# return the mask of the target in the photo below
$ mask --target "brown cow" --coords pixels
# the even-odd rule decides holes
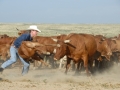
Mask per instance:
[[[67,57],[67,62],[66,69],[65,73],[67,74],[68,69],[70,65],[71,60],[74,60],[75,63],[80,63],[83,59],[84,65],[84,66],[86,69],[87,75],[89,75],[88,68],[88,62],[89,60],[91,64],[89,65],[93,66],[92,65],[93,60],[92,59],[94,54],[95,54],[97,47],[96,41],[95,40],[93,36],[88,34],[69,34],[66,38],[66,40],[62,41],[58,40],[57,43],[58,44],[55,50],[56,51],[55,56],[54,55],[55,60],[59,60],[60,59],[64,56],[66,55]]]
[[[10,50],[10,44],[1,44],[0,47],[0,53],[1,59],[5,61],[9,56],[10,58],[9,48]]]
[[[0,38],[3,38],[10,37],[6,34],[2,34],[4,35],[0,35]]]
[[[120,63],[120,39],[118,38],[111,38],[110,45],[111,49],[113,53],[112,58],[117,58],[113,60],[115,61],[113,62],[117,62],[117,65],[119,61]]]
[[[41,36],[37,36],[33,39],[33,43],[35,41],[41,44],[47,45],[49,46],[46,46],[46,50],[50,53],[52,54],[54,49],[54,46],[56,46],[56,42],[51,39],[53,38],[49,37]],[[50,45],[48,45],[48,44],[49,44]]]
[[[94,35],[97,45],[97,50],[100,54],[100,56],[102,56],[106,57],[107,60],[110,60],[110,56],[112,55],[112,52],[109,44],[108,43],[107,38],[106,38],[101,35],[96,35],[95,37]]]
[[[12,44],[16,38],[17,37],[3,37],[5,38],[0,38],[0,44]]]
[[[112,52],[118,52],[119,51],[120,53],[120,39],[114,39],[116,38],[112,39],[110,45],[111,43],[111,48]]]
[[[53,38],[56,39],[60,40],[58,39],[63,40],[64,40],[67,35],[63,34],[62,35],[56,36],[48,36],[50,37],[42,36],[37,36],[33,39],[33,43],[35,41],[36,42],[40,42],[38,43],[46,45],[46,50],[51,54],[53,54],[54,48],[56,45],[56,41],[53,40]]]
[[[54,36],[48,36],[50,37],[42,36],[37,36],[32,40],[38,42],[41,44],[47,45],[43,48],[41,48],[41,52],[43,50],[44,52],[44,48],[47,52],[48,53],[50,54],[48,55],[44,54],[44,58],[45,56],[49,61],[49,62],[52,66],[52,68],[56,68],[57,67],[56,62],[56,60],[55,62],[53,58],[54,54],[54,49],[56,45],[56,42],[52,39],[54,38],[58,39],[62,39],[62,40],[67,36],[63,34],[64,35]]]
[[[37,42],[23,41],[21,45],[18,49],[18,52],[21,57],[28,62],[32,59],[37,60],[41,62],[47,66],[48,66],[42,59],[39,55],[38,53],[42,53],[41,54],[46,52],[42,50],[41,52],[41,48],[45,47],[44,46],[44,45]]]
[[[9,57],[10,57],[9,51],[10,47],[10,46],[14,41],[16,38],[17,37],[10,37],[5,34],[4,36],[3,34],[1,39],[0,37],[0,51],[1,59],[5,60]]]
[[[95,55],[95,67],[94,65],[95,69],[95,70],[100,71],[101,71],[105,70],[106,69],[102,67],[107,67],[107,65],[105,63],[110,61],[110,56],[111,58],[112,52],[110,46],[109,39],[101,35],[96,35],[95,37],[94,35],[97,45],[97,51]]]

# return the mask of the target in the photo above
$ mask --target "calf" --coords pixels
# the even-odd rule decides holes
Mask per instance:
[[[0,47],[0,53],[1,59],[5,61],[9,56],[10,58],[9,48],[10,50],[10,44],[1,44]]]

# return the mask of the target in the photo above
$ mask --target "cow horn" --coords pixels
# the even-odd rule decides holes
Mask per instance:
[[[58,44],[57,43],[57,47],[60,47],[62,45]]]
[[[50,52],[42,51],[43,54],[50,55]]]
[[[56,49],[54,49],[53,53],[56,53]]]
[[[103,38],[100,40],[105,41],[105,39]]]
[[[50,52],[46,52],[47,55],[50,55]]]
[[[110,39],[113,40],[117,40],[114,38]]]
[[[52,37],[53,41],[57,42],[58,40],[53,38]]]
[[[19,29],[17,27],[16,29],[19,31]]]
[[[64,43],[69,43],[71,41],[69,40],[65,40]]]

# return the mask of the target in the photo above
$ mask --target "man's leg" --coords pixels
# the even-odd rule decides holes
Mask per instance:
[[[19,56],[20,59],[24,66],[23,65],[22,75],[26,74],[27,72],[28,74],[30,63],[25,61],[22,57]]]
[[[15,62],[16,62],[17,58],[18,58],[17,55],[17,51],[12,45],[10,48],[10,55],[11,55],[10,59],[6,61],[1,65],[0,72],[4,71],[2,70],[9,66]]]

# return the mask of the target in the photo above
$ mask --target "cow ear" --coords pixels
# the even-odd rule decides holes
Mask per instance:
[[[116,45],[116,39],[114,38],[112,40]]]
[[[102,42],[106,39],[102,38],[101,38],[99,43],[102,44]]]
[[[104,41],[106,39],[102,38],[101,37],[101,41]]]
[[[112,40],[114,44],[115,43],[116,45],[116,40]]]
[[[56,49],[54,49],[53,53],[55,54],[56,53]]]
[[[98,42],[101,44],[102,44],[102,41]]]
[[[17,28],[15,29],[19,31],[19,29]]]

